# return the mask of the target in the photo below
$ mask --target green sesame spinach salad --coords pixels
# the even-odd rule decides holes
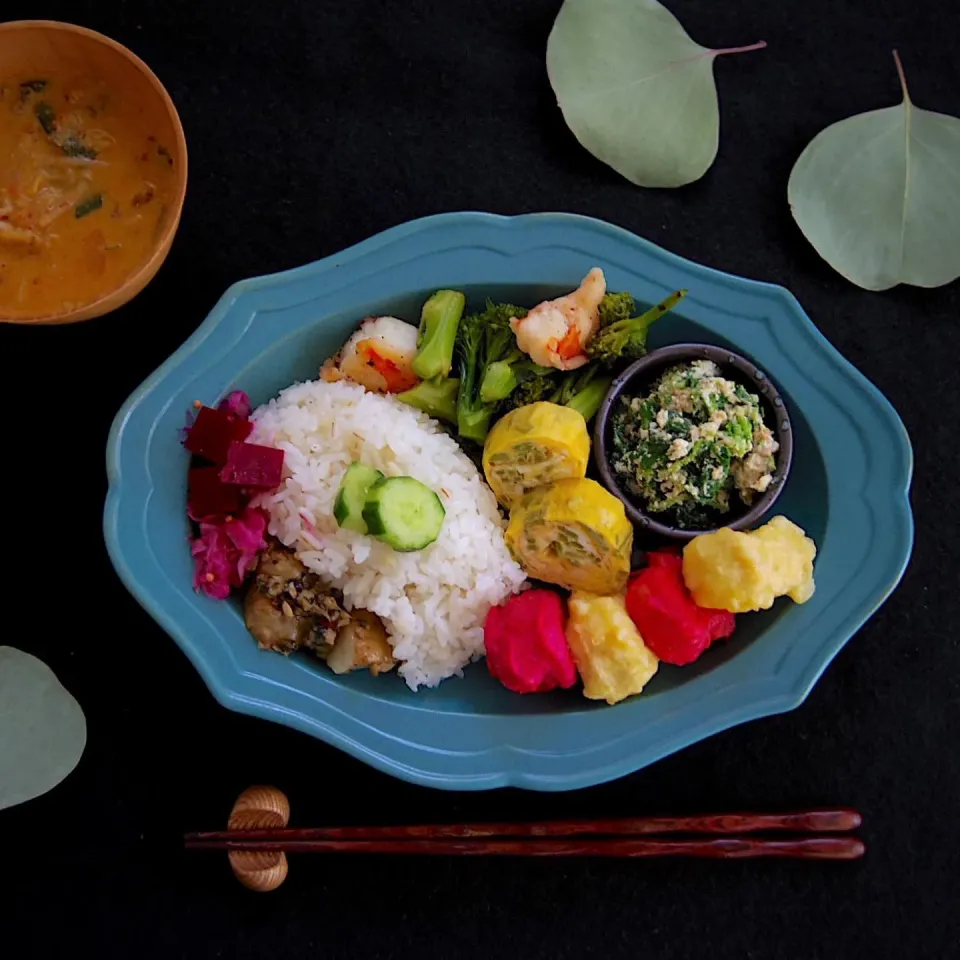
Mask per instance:
[[[736,497],[747,506],[772,483],[778,444],[770,428],[764,422],[760,398],[738,383],[723,377],[717,365],[708,359],[673,366],[660,376],[647,396],[622,396],[613,415],[612,468],[627,492],[641,499],[647,512],[667,515],[681,529],[700,529],[716,524],[716,515],[729,513]]]

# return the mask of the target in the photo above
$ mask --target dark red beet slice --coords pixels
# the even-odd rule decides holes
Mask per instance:
[[[277,448],[241,442],[233,442],[229,448],[226,464],[220,472],[220,479],[226,484],[232,484],[242,487],[264,490],[275,489],[281,483],[284,458],[284,452]]]
[[[198,411],[195,422],[188,430],[184,445],[187,450],[210,461],[218,466],[226,464],[231,443],[244,441],[254,427],[250,422],[227,410],[220,410],[204,406]]]
[[[241,511],[244,500],[242,490],[236,486],[225,484],[220,478],[220,468],[215,466],[191,468],[188,472],[188,498],[187,511],[190,518],[198,522],[211,517],[235,515]]]

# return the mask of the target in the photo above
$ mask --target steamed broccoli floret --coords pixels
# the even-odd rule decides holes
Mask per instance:
[[[513,359],[519,359],[523,356],[517,348],[514,334],[509,321],[513,317],[521,318],[526,316],[528,310],[509,304],[497,304],[487,301],[486,308],[482,313],[475,315],[476,321],[483,326],[485,333],[485,353],[483,359],[485,365],[495,362]]]
[[[433,379],[423,380],[409,390],[396,394],[396,399],[425,412],[432,417],[457,424],[457,400],[459,388],[459,379],[439,377]]]
[[[479,390],[483,374],[483,356],[485,352],[485,334],[480,315],[468,315],[461,320],[455,346],[455,358],[459,373],[460,386],[457,403],[457,427],[461,436],[482,443],[489,428],[490,409],[480,401]]]
[[[480,396],[483,403],[494,403],[507,397],[517,386],[519,381],[512,365],[506,361],[496,361],[487,366],[480,388]]]
[[[498,406],[497,415],[502,416],[514,409],[544,400],[550,400],[557,386],[557,378],[550,375],[544,375],[530,378],[519,384],[515,390]]]
[[[461,321],[456,344],[456,352],[460,381],[457,414],[458,430],[461,436],[482,443],[486,436],[497,401],[506,396],[517,382],[536,373],[537,369],[518,348],[509,322],[512,317],[525,317],[527,310],[510,304],[494,304],[488,301],[484,311],[464,317]]]
[[[458,291],[440,290],[433,294],[423,305],[417,343],[418,349],[412,364],[413,372],[423,380],[448,376],[451,370],[456,336],[465,303],[464,294]]]
[[[599,408],[614,378],[603,370],[595,363],[563,375],[557,387],[551,395],[545,398],[555,403],[570,407],[579,411],[587,421],[591,420]]]
[[[617,320],[599,331],[587,345],[587,352],[591,360],[598,360],[609,366],[621,362],[631,362],[646,354],[646,344],[649,328],[656,320],[675,306],[688,292],[684,289],[672,294],[663,301],[638,317]]]
[[[602,329],[617,321],[628,319],[635,313],[635,300],[629,292],[609,293],[604,294],[598,309],[599,315],[599,325]]]

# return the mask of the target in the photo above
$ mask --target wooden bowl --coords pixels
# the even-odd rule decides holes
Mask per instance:
[[[27,324],[61,324],[77,322],[106,314],[127,303],[151,281],[168,254],[181,217],[187,182],[187,150],[183,129],[175,107],[168,93],[149,67],[130,51],[112,39],[83,27],[54,21],[15,21],[0,24],[0,61],[4,77],[36,76],[80,72],[124,91],[125,98],[135,104],[138,112],[156,132],[158,142],[165,144],[172,160],[175,177],[163,223],[148,254],[119,284],[96,300],[68,310],[36,316],[9,318],[0,317],[0,322]]]

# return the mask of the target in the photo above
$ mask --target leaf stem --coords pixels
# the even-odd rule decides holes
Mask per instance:
[[[905,73],[898,51],[895,48],[892,52],[901,86],[904,99],[907,102],[912,102],[909,93]]]
[[[759,50],[767,47],[767,41],[760,41],[749,45],[734,47],[715,49],[709,51],[713,56],[717,56],[729,54],[737,54]]]

